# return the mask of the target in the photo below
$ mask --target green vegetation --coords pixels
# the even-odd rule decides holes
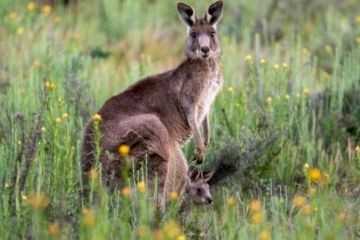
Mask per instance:
[[[79,197],[81,173],[79,159],[84,124],[110,96],[118,93],[142,77],[174,67],[182,60],[185,35],[185,29],[176,15],[175,2],[164,0],[89,0],[65,7],[61,5],[51,7],[18,0],[0,0],[0,239],[262,239],[358,239],[360,235],[360,7],[358,0],[268,0],[264,1],[226,0],[224,19],[220,26],[223,52],[222,62],[226,85],[217,100],[212,113],[212,139],[205,166],[210,168],[220,161],[235,166],[235,172],[213,185],[214,205],[204,207],[192,206],[180,213],[175,194],[171,206],[163,216],[156,216],[153,195],[139,178],[129,179],[129,187],[111,194],[102,186],[96,169],[91,173],[92,185],[91,200],[83,203]],[[204,11],[209,1],[185,1]],[[192,143],[186,146],[187,158],[192,160]]]

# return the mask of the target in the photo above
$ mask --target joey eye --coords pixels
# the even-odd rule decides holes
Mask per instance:
[[[210,32],[210,36],[213,38],[215,38],[216,34],[216,32],[214,31],[212,32]]]
[[[197,33],[195,32],[191,32],[190,34],[191,38],[196,39],[197,35]]]
[[[197,188],[196,191],[197,195],[201,195],[202,193],[202,189],[201,188]]]

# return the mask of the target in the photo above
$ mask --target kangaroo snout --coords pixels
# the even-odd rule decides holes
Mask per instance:
[[[210,50],[210,48],[208,47],[201,47],[201,51],[203,54],[203,56],[208,56],[208,54]]]

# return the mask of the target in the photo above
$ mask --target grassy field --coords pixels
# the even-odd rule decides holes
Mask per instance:
[[[215,200],[213,205],[204,207],[191,206],[185,212],[179,212],[178,199],[174,195],[171,205],[164,215],[156,217],[153,196],[140,176],[129,179],[129,187],[111,194],[101,185],[99,171],[95,169],[91,174],[92,192],[89,201],[83,202],[79,197],[81,172],[79,159],[84,124],[109,97],[120,92],[140,78],[166,70],[177,65],[182,59],[186,31],[177,16],[175,1],[161,0],[81,0],[77,6],[50,6],[19,0],[0,0],[0,239],[7,239],[226,239],[360,239],[360,5],[358,0],[254,0],[226,0],[224,17],[220,27],[223,52],[222,62],[225,86],[216,101],[211,117],[212,138],[204,168],[210,168],[220,161],[235,168],[234,172],[211,185]],[[187,1],[203,12],[210,1]],[[193,157],[193,147],[191,141],[184,149],[189,160]]]

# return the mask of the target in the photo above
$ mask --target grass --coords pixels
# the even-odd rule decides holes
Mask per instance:
[[[0,233],[1,239],[296,239],[358,239],[360,235],[360,97],[360,5],[354,0],[280,1],[281,5],[272,7],[273,1],[226,1],[224,18],[220,28],[223,51],[222,63],[226,85],[217,99],[212,112],[212,139],[205,164],[211,168],[218,160],[236,167],[233,174],[214,183],[212,190],[215,200],[213,206],[207,207],[190,206],[189,210],[180,213],[176,198],[163,216],[156,216],[153,195],[142,181],[142,175],[129,179],[128,188],[111,194],[102,185],[98,171],[92,174],[92,196],[87,203],[79,199],[81,173],[79,159],[84,124],[111,95],[119,93],[132,83],[147,75],[157,73],[174,66],[182,60],[185,29],[177,18],[174,3],[170,1],[131,0],[83,1],[77,6],[50,8],[35,4],[33,9],[29,2],[4,0],[0,4]],[[192,159],[192,143],[184,148],[188,158]],[[191,1],[199,9],[205,9],[207,2]]]

